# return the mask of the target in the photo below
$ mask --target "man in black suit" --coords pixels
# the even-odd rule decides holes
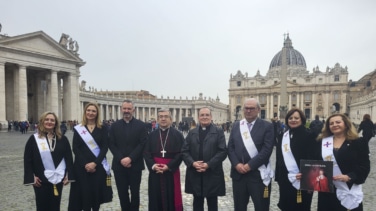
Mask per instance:
[[[134,108],[132,100],[124,100],[122,104],[123,119],[117,121],[111,125],[109,143],[109,147],[113,155],[112,169],[113,169],[120,202],[122,210],[139,210],[140,198],[140,187],[142,172],[144,168],[143,151],[147,136],[147,128],[145,123],[133,117]],[[130,188],[131,197],[129,197],[128,191]]]
[[[255,211],[268,211],[270,203],[271,179],[273,176],[269,160],[274,146],[274,131],[273,124],[257,117],[261,109],[258,101],[253,98],[245,100],[243,107],[244,116],[245,118],[235,123],[231,131],[228,146],[228,155],[232,166],[231,169],[231,174],[233,185],[233,194],[235,211],[246,211],[249,200],[251,196],[254,205]]]

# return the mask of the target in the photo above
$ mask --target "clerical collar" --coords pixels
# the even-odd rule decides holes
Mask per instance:
[[[204,131],[210,128],[211,124],[207,125],[209,126],[201,126],[200,124],[200,128],[203,132]]]
[[[163,131],[163,132],[169,129],[171,127],[166,127],[168,128],[161,128],[159,129]]]
[[[129,121],[124,119],[123,120],[124,122],[128,124],[129,123],[133,120],[133,116]]]

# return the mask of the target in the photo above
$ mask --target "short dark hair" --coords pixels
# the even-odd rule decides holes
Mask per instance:
[[[293,113],[298,112],[302,121],[302,125],[305,125],[306,123],[306,117],[302,110],[301,110],[298,108],[293,108],[289,110],[285,118],[285,122],[288,126],[288,120],[290,116],[292,116]]]

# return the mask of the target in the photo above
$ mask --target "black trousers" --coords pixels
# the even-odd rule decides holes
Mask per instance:
[[[51,183],[42,183],[41,187],[37,187],[33,186],[35,194],[37,211],[60,211],[60,206],[62,193],[63,185],[62,183],[55,184],[58,191],[58,196],[55,196],[54,193],[53,184]]]
[[[252,171],[244,175],[238,180],[233,179],[233,191],[234,205],[235,211],[247,211],[247,206],[249,202],[249,196],[252,200],[254,205],[254,211],[269,211],[270,202],[271,182],[268,187],[269,194],[268,198],[263,198],[264,194],[265,186],[262,181],[259,171]]]
[[[139,210],[140,200],[140,187],[142,172],[141,170],[135,170],[128,168],[118,171],[114,171],[114,175],[119,197],[120,202],[122,210],[127,211],[137,211]],[[129,195],[129,190],[130,188],[131,198]]]
[[[204,199],[206,198],[207,202],[208,211],[217,211],[218,209],[218,203],[217,196],[210,197],[205,197],[197,196],[194,195],[193,207],[193,211],[204,211]]]

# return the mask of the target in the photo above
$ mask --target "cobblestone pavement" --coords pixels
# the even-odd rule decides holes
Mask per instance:
[[[32,133],[24,134],[17,132],[0,133],[0,179],[1,177],[0,188],[1,193],[0,200],[0,210],[8,211],[26,211],[35,210],[35,203],[33,187],[23,185],[23,157],[24,147],[27,140]],[[363,186],[363,190],[365,195],[364,200],[364,211],[373,211],[376,204],[374,188],[376,184],[376,172],[373,166],[375,160],[375,156],[371,156],[371,172],[366,182]],[[232,183],[229,175],[230,163],[227,158],[224,163],[226,186],[226,196],[219,198],[219,210],[233,210],[233,204]],[[148,169],[143,172],[141,187],[141,199],[140,210],[148,210],[147,181]],[[100,210],[105,211],[121,211],[116,187],[114,181],[112,181],[114,194],[113,201],[102,205]],[[184,209],[188,211],[192,210],[192,196],[184,193],[185,169],[185,165],[181,164],[181,175]],[[271,205],[270,211],[277,211],[278,193],[278,183],[272,182]],[[62,198],[61,210],[67,210],[69,190],[70,186],[64,186]],[[371,155],[374,155],[376,148],[376,138],[373,138],[370,142]],[[317,194],[314,194],[312,206],[312,210],[316,210]],[[110,151],[106,156],[111,164],[112,157]],[[254,210],[251,200],[247,210]],[[71,141],[73,132],[68,132],[67,136]],[[272,164],[274,169],[274,163],[275,156],[273,152],[272,159]],[[226,137],[228,140],[228,133]]]

